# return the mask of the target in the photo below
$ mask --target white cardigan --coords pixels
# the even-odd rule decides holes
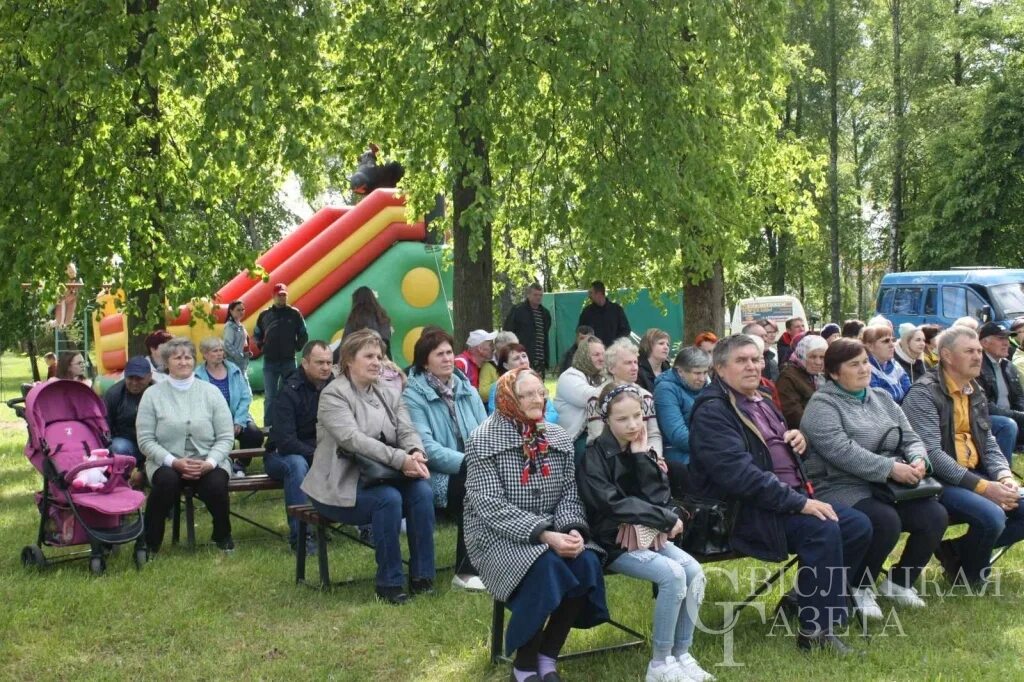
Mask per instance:
[[[586,429],[587,408],[589,401],[596,398],[599,394],[600,389],[591,385],[586,376],[580,370],[571,367],[560,375],[556,385],[555,406],[558,412],[558,423],[569,435],[574,440]]]

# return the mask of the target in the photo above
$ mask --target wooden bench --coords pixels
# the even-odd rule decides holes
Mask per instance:
[[[265,473],[261,474],[248,474],[243,478],[229,478],[228,485],[228,493],[252,493],[268,490],[283,490],[283,483]],[[190,485],[182,485],[185,511],[186,543],[188,548],[195,548],[195,516],[194,491]],[[283,540],[287,539],[286,535],[239,513],[233,507],[229,514]],[[265,455],[265,448],[233,449],[229,455],[232,460],[257,458]],[[180,503],[175,506],[172,524],[172,544],[178,544],[180,536]]]
[[[349,584],[357,581],[353,580],[341,581],[332,583],[330,578],[327,548],[328,537],[327,532],[329,531],[372,549],[374,545],[355,535],[344,530],[342,526],[320,515],[312,505],[308,504],[287,506],[287,516],[298,520],[298,529],[297,534],[299,538],[305,538],[311,527],[315,528],[318,554],[319,589],[326,590],[337,584]],[[306,555],[304,551],[296,551],[296,584],[309,585],[306,580]],[[408,565],[407,560],[403,559],[403,564]]]
[[[504,635],[505,603],[496,599],[492,603],[492,617],[490,637],[490,659],[493,664],[511,661],[502,652],[502,642]],[[647,643],[644,635],[613,619],[606,623],[636,638],[632,641],[560,655],[559,660],[576,658],[638,647]],[[740,612],[752,603],[773,585],[798,561],[798,557],[794,556],[778,568],[733,611],[734,618],[738,618]],[[702,565],[734,560],[749,557],[733,552],[712,555],[700,555],[690,554]],[[605,576],[614,575],[614,572],[606,570]]]

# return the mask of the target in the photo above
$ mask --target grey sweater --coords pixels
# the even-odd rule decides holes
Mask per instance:
[[[872,494],[870,483],[883,483],[888,479],[895,461],[892,456],[900,439],[895,427],[902,428],[902,454],[909,461],[928,458],[924,445],[897,404],[885,390],[869,387],[864,401],[845,392],[830,380],[810,398],[799,426],[808,441],[807,472],[815,487],[816,497],[826,502],[853,505]]]

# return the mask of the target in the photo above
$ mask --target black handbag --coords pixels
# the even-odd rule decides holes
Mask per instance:
[[[930,476],[925,476],[915,486],[907,485],[889,479],[882,483],[875,483],[871,484],[873,496],[881,501],[894,505],[903,502],[934,497],[942,494],[942,484]],[[884,442],[890,432],[895,429],[898,435],[898,442],[894,452],[882,454],[903,463],[908,463],[903,453],[903,433],[901,427],[892,427],[883,434],[881,442]]]
[[[373,487],[385,484],[394,483],[406,478],[403,472],[368,456],[347,451],[339,447],[335,453],[339,456],[350,457],[355,463],[359,471],[360,485],[364,487]],[[384,407],[389,419],[395,427],[397,433],[397,421],[395,417],[382,396],[378,394],[378,398]],[[382,431],[377,438],[380,442],[390,445]]]
[[[677,546],[692,555],[709,556],[731,552],[730,539],[733,521],[728,504],[720,500],[687,495],[677,502],[686,517],[683,531],[676,540]]]

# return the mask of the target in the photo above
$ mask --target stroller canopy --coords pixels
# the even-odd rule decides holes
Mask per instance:
[[[55,380],[37,384],[29,391],[25,401],[25,418],[28,425],[29,437],[26,447],[26,456],[36,469],[42,473],[45,457],[50,455],[59,471],[64,471],[81,462],[91,449],[104,447],[108,428],[105,405],[101,398],[86,384],[69,380]]]

